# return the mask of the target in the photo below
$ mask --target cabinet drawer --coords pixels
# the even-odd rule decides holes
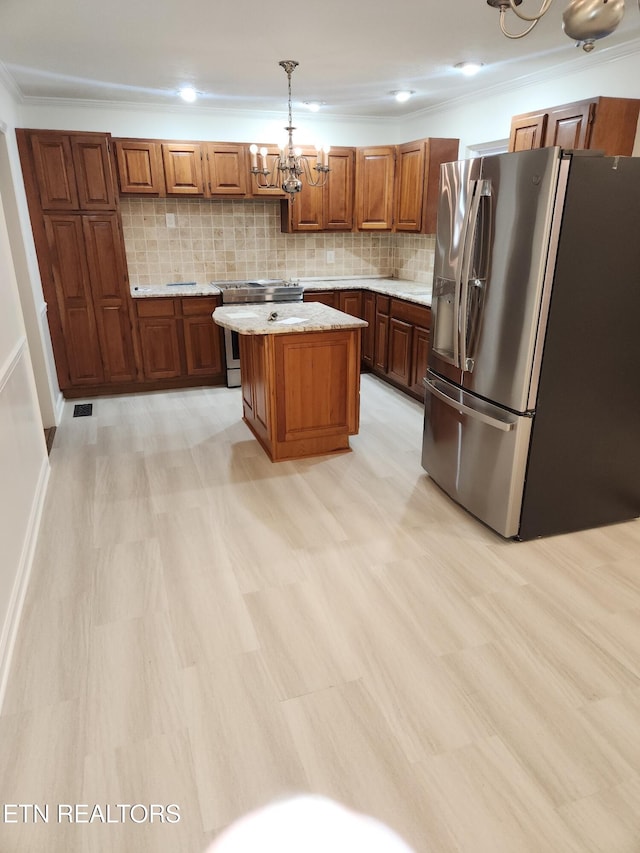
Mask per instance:
[[[390,297],[377,294],[376,299],[376,312],[381,313],[388,314],[390,307]]]
[[[138,317],[172,317],[176,315],[176,307],[174,298],[165,298],[149,298],[139,299],[135,301],[137,314]]]
[[[212,314],[215,309],[220,303],[219,298],[215,296],[211,297],[183,297],[181,301],[182,307],[182,312],[184,316],[191,316]]]
[[[430,326],[431,312],[429,307],[420,305],[403,300],[397,299],[392,299],[391,304],[390,313],[392,317],[415,325],[427,328]]]

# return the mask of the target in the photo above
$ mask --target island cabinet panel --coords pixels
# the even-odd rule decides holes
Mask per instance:
[[[129,297],[126,267],[118,219],[115,214],[84,215],[82,221],[91,289],[106,382],[132,382],[136,380],[137,373],[132,326],[132,308]]]
[[[165,185],[161,143],[155,140],[133,139],[113,139],[116,157],[120,194],[136,194],[161,197],[165,195]]]
[[[242,390],[244,419],[273,461],[343,452],[349,449],[349,435],[357,433],[359,426],[359,385],[360,329],[352,329],[269,335],[239,335],[242,366]]]
[[[206,169],[206,191],[209,196],[230,196],[238,198],[246,197],[248,190],[248,168],[246,162],[245,147],[239,144],[210,142],[204,145],[204,154]]]
[[[204,195],[204,183],[202,163],[202,149],[200,144],[196,143],[162,142],[162,151],[167,195],[195,196]]]
[[[384,146],[380,147],[358,149],[356,156],[356,227],[362,231],[390,231],[393,226],[393,202],[395,163],[395,146]]]

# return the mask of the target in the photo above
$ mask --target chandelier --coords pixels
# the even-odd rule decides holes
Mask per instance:
[[[563,28],[566,35],[580,44],[587,53],[593,50],[595,40],[605,37],[613,33],[622,20],[624,13],[624,0],[572,0],[563,12]],[[498,9],[500,13],[500,27],[503,34],[509,38],[516,39],[526,36],[551,7],[553,0],[542,0],[542,4],[537,14],[528,15],[518,9],[523,0],[487,0],[488,5]],[[514,33],[507,31],[505,19],[507,11],[511,11],[520,19],[529,24],[522,32]]]
[[[300,148],[294,147],[293,139],[292,112],[291,81],[292,73],[299,63],[293,60],[283,60],[278,63],[285,70],[288,80],[288,125],[285,129],[288,134],[288,142],[282,145],[272,169],[267,168],[267,148],[263,147],[259,149],[255,144],[250,146],[251,162],[251,173],[255,176],[258,187],[263,189],[281,187],[293,200],[302,187],[302,175],[310,186],[321,187],[326,184],[330,168],[328,164],[329,146],[317,149],[316,163],[312,167],[307,156],[303,155]],[[258,153],[260,157],[261,167],[258,166]],[[316,173],[315,178],[312,169]]]

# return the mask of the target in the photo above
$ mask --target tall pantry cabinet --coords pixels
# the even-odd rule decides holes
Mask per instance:
[[[48,308],[48,316],[60,388],[68,396],[77,396],[93,387],[133,382],[137,379],[136,353],[123,242],[108,134],[76,133],[20,129],[16,132],[44,294]]]

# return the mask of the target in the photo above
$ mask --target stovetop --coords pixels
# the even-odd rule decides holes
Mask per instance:
[[[303,296],[303,288],[299,283],[281,279],[254,279],[248,280],[215,281],[210,283],[221,290],[223,304],[236,303],[289,302],[301,301]]]

